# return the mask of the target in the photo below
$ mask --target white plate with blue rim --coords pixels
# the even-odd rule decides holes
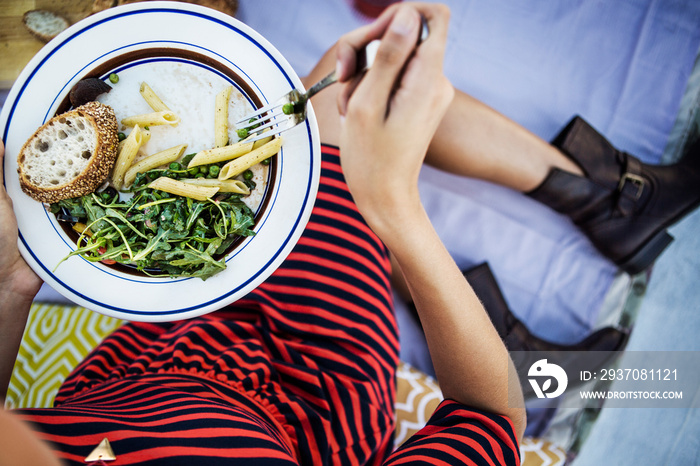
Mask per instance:
[[[110,84],[112,90],[97,99],[113,107],[118,118],[151,111],[138,92],[140,82],[147,82],[182,120],[176,128],[153,127],[151,139],[143,149],[147,154],[181,143],[188,144],[187,154],[211,146],[214,136],[214,95],[228,84],[234,87],[229,111],[232,122],[253,108],[269,103],[294,88],[303,88],[300,80],[284,57],[257,32],[228,15],[201,6],[176,2],[145,2],[109,9],[78,22],[51,41],[32,59],[11,88],[0,115],[0,133],[6,147],[4,184],[11,198],[18,223],[20,252],[35,272],[51,287],[78,305],[121,319],[139,321],[167,321],[189,318],[211,312],[243,297],[271,275],[289,254],[303,232],[315,201],[320,173],[320,142],[316,121],[311,107],[306,122],[285,133],[283,147],[269,167],[255,172],[257,188],[249,201],[256,213],[254,236],[243,239],[225,256],[226,268],[205,281],[199,278],[157,278],[73,256],[61,264],[61,260],[76,249],[75,238],[45,206],[22,193],[16,172],[18,151],[35,130],[55,115],[69,109],[68,93],[79,80],[94,76]],[[120,80],[112,84],[108,78],[114,72]]]

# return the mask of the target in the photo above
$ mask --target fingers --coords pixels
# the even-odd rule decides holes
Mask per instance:
[[[0,140],[0,180],[4,180],[4,155],[5,149],[4,144],[2,140]]]
[[[421,22],[420,16],[416,10],[408,7],[399,8],[382,38],[373,64],[363,81],[366,98],[372,101],[379,99],[385,99],[392,91],[410,55],[414,52]]]
[[[8,194],[2,181],[4,181],[4,162],[5,148],[4,143],[0,138],[0,202],[7,202],[11,210],[12,208],[12,201]],[[0,206],[0,209],[4,209],[1,215],[0,213],[0,219],[5,215],[4,206]]]
[[[443,97],[450,97],[453,93],[452,87],[443,75],[443,64],[447,38],[450,13],[449,8],[432,4],[428,9],[420,3],[421,7],[421,13],[428,23],[430,34],[415,50],[415,54],[406,66],[399,91],[405,94],[406,98],[412,99],[415,93],[419,92],[426,98],[419,100],[418,105],[422,104],[432,107],[429,97],[433,94],[440,100],[444,100]],[[444,87],[448,92],[442,92]]]
[[[382,39],[386,35],[391,35],[389,32],[390,26],[394,20],[399,5],[395,4],[390,7],[374,22],[349,33],[338,41],[336,48],[337,63],[336,72],[340,82],[346,84],[339,94],[338,107],[340,115],[345,115],[347,107],[347,102],[359,83],[361,76],[356,75],[357,67],[357,58],[363,48],[369,43],[378,39]],[[378,51],[375,61],[384,59],[388,53],[390,59],[395,56],[388,44],[382,51]],[[400,35],[403,32],[400,25],[396,25]]]
[[[362,102],[375,102],[379,99],[387,102],[387,96],[394,89],[407,61],[420,63],[409,63],[407,67],[416,69],[406,85],[415,80],[418,86],[423,79],[423,85],[441,74],[447,37],[450,12],[448,7],[438,4],[410,2],[391,5],[373,24],[358,29],[341,38],[336,47],[337,66],[336,71],[345,83],[338,97],[338,110],[341,115],[346,115],[348,101],[358,87],[360,80],[357,76],[352,76],[355,68],[358,51],[371,41],[380,38],[381,43],[373,66],[362,81],[367,83],[362,87],[370,87],[372,92],[366,89],[367,93],[362,96]],[[430,34],[416,49],[415,42],[421,28],[420,15],[426,20]],[[415,50],[416,55],[420,55],[420,60],[407,60]]]
[[[4,181],[4,161],[5,149],[4,144],[2,140],[0,140],[0,201],[5,201],[9,203],[10,209],[12,208],[12,201],[7,192],[4,183],[1,182]]]
[[[397,10],[382,37],[372,66],[364,76],[353,93],[353,85],[346,85],[339,100],[339,110],[342,115],[346,113],[351,93],[357,105],[363,105],[362,113],[372,113],[373,119],[384,118],[387,112],[391,95],[394,88],[409,56],[413,53],[421,24],[420,16],[415,8],[403,7]]]
[[[422,55],[423,59],[431,61],[442,73],[442,69],[448,34],[448,28],[450,20],[450,9],[444,5],[430,5],[430,8],[423,5],[419,10],[428,23],[428,27],[430,32],[428,38],[422,42],[418,48],[417,53]]]
[[[368,25],[359,28],[351,32],[340,38],[337,44],[337,59],[336,72],[339,82],[344,82],[354,77],[357,65],[357,57],[360,50],[373,40],[381,38],[392,19],[394,13],[399,5],[395,4],[385,10],[375,21]]]
[[[449,8],[444,5],[438,4],[415,2],[406,2],[402,3],[396,3],[387,8],[373,23],[354,30],[340,38],[336,45],[337,56],[336,73],[340,82],[344,82],[352,78],[356,70],[356,59],[360,50],[370,42],[383,36],[397,11],[408,6],[415,9],[427,20],[431,36],[435,35],[439,41],[445,41],[447,33],[447,24],[449,17]]]
[[[347,112],[347,105],[348,101],[361,81],[362,76],[355,76],[349,81],[344,84],[339,93],[337,103],[338,107],[338,111],[341,116],[345,116]]]

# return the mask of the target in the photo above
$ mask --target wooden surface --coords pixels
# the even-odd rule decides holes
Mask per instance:
[[[115,4],[122,4],[135,2],[140,0],[0,0],[0,89],[9,89],[21,71],[31,59],[45,44],[30,33],[24,25],[22,19],[25,12],[34,9],[40,9],[52,11],[64,17],[72,24],[88,16],[94,11],[99,11]],[[238,0],[179,0],[185,2],[198,4],[212,8],[235,17],[238,7]]]
[[[0,0],[0,89],[6,89],[10,87],[23,68],[29,61],[45,44],[30,34],[22,22],[22,17],[25,12],[34,9],[44,9],[58,13],[73,23],[87,16],[91,11],[94,0]]]

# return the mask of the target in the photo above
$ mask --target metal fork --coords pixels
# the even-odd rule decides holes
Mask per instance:
[[[306,120],[307,103],[310,98],[319,92],[337,81],[338,77],[335,70],[312,86],[306,93],[296,89],[292,90],[273,103],[259,109],[237,121],[236,126],[240,136],[248,142],[252,142],[279,134],[292,128]],[[366,45],[358,54],[358,64],[356,74],[363,73],[371,67],[374,61],[380,41],[376,40]],[[422,27],[417,42],[417,46],[428,37],[428,28],[426,19],[422,17]]]

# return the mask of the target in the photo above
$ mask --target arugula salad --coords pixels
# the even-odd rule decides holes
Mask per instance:
[[[150,182],[162,176],[178,179],[191,176],[191,171],[176,163],[165,169],[154,169],[138,175],[130,190],[133,195],[128,199],[122,200],[118,191],[113,188],[76,198],[63,200],[51,205],[50,209],[59,221],[68,222],[79,235],[76,249],[62,260],[78,255],[89,261],[124,265],[149,276],[160,277],[196,277],[206,279],[226,268],[223,255],[239,238],[253,235],[254,213],[242,200],[242,194],[220,193],[205,201],[174,195],[147,187]],[[197,167],[204,177],[217,173],[219,165]],[[244,176],[245,182],[252,191],[256,183]]]

